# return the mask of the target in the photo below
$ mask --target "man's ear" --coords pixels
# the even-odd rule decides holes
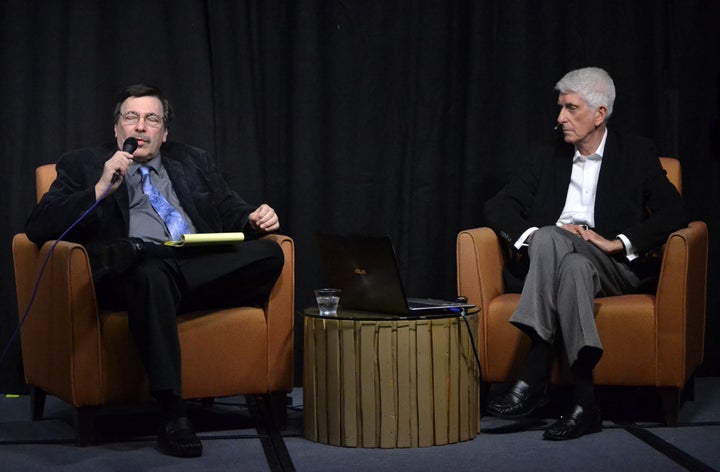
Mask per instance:
[[[600,105],[595,111],[595,116],[594,123],[596,127],[598,127],[603,124],[607,116],[607,109],[604,105]]]

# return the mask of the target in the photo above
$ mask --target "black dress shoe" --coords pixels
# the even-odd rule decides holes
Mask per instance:
[[[202,445],[199,439],[196,435],[192,424],[187,417],[181,417],[166,422],[161,428],[158,434],[158,447],[161,452],[168,455],[187,458],[194,457],[198,457],[202,455]]]
[[[563,440],[574,439],[587,434],[596,433],[602,431],[602,422],[600,410],[598,406],[589,407],[585,409],[578,405],[574,405],[565,415],[561,416],[559,420],[554,423],[544,432],[543,439],[550,440]]]
[[[90,261],[93,278],[97,280],[108,274],[119,274],[124,273],[136,266],[139,262],[143,260],[145,255],[145,246],[143,240],[139,238],[129,237],[131,238],[122,238],[117,240],[93,242],[87,244],[86,247]]]
[[[497,417],[512,418],[525,416],[531,413],[538,408],[546,404],[548,400],[547,391],[547,384],[530,385],[522,380],[518,380],[515,384],[502,394],[490,401],[487,407],[487,412]]]

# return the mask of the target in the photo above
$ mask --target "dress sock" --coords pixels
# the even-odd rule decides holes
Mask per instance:
[[[160,405],[163,418],[167,421],[187,416],[187,407],[185,401],[171,391],[165,391],[153,392],[153,396],[156,398]]]
[[[548,373],[553,351],[553,346],[537,337],[533,336],[531,346],[520,374],[519,379],[533,386],[547,383],[548,379]]]
[[[574,396],[576,404],[586,409],[596,405],[595,391],[593,381],[593,369],[602,354],[601,350],[593,348],[583,348],[578,354],[578,358],[571,367],[571,372],[574,385]]]

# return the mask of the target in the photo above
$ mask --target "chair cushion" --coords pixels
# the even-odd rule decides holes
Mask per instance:
[[[654,308],[655,296],[642,294],[596,298],[596,321],[605,352],[594,373],[596,384],[627,385],[654,385],[656,373],[655,367],[657,358],[655,313]],[[509,320],[517,305],[519,298],[519,294],[505,294],[495,298],[490,302],[484,328],[486,333],[487,361],[483,363],[483,382],[508,382],[514,380],[518,373],[529,347],[527,339]],[[567,361],[563,359],[554,368],[553,380],[557,382],[569,382]]]
[[[261,308],[241,307],[210,312],[199,312],[178,316],[178,329],[182,351],[183,377],[183,398],[219,397],[249,393],[268,392],[268,333],[265,313]],[[131,402],[140,399],[150,400],[146,376],[129,331],[126,312],[103,311],[100,316],[101,353],[100,357],[101,387],[101,404]],[[83,388],[91,388],[87,383]]]

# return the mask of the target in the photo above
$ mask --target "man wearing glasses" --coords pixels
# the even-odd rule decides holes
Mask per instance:
[[[99,307],[116,310],[127,310],[130,330],[148,375],[151,393],[161,406],[163,421],[158,437],[159,449],[166,454],[183,457],[196,457],[202,455],[202,446],[187,415],[187,408],[181,397],[181,367],[176,315],[198,307],[217,308],[223,306],[261,304],[266,301],[283,265],[283,255],[276,243],[257,238],[280,228],[278,216],[268,204],[250,205],[229,188],[206,151],[183,144],[167,141],[173,108],[158,88],[140,84],[128,87],[119,94],[114,111],[116,143],[110,146],[72,151],[61,156],[57,163],[57,179],[32,212],[26,224],[27,237],[38,244],[57,238],[86,210],[99,200],[97,208],[71,230],[65,239],[85,245],[89,252]],[[177,240],[183,233],[244,232],[247,240],[243,244],[172,249],[162,244],[169,240]],[[215,299],[200,294],[232,282],[233,290],[217,290],[224,294],[217,307],[209,306]]]

